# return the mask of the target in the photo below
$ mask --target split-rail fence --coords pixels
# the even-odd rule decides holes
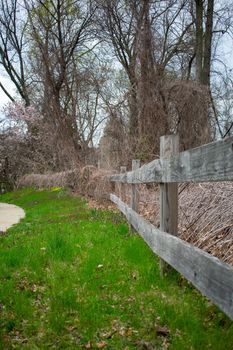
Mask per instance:
[[[121,173],[110,176],[110,181],[120,183],[122,189],[126,183],[131,185],[131,206],[128,206],[124,201],[113,194],[110,194],[111,201],[115,203],[131,225],[147,243],[154,253],[160,257],[160,263],[161,273],[165,268],[166,262],[179,272],[233,320],[233,267],[220,261],[219,259],[184,241],[178,237],[178,183],[189,182],[233,181],[233,137],[229,137],[223,140],[211,143],[179,153],[179,140],[178,135],[161,136],[160,143],[160,158],[140,167],[140,160],[133,160],[132,165],[132,171],[126,172],[126,167],[121,167]],[[160,229],[158,229],[138,214],[138,199],[137,184],[143,183],[159,183],[160,189]]]

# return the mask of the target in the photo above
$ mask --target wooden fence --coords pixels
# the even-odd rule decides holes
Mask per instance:
[[[192,284],[211,300],[224,312],[233,320],[233,267],[222,262],[218,259],[196,247],[182,240],[177,237],[178,229],[178,183],[185,182],[198,182],[229,181],[233,181],[233,137],[232,137],[180,153],[178,152],[179,144],[178,135],[162,136],[160,142],[160,158],[140,167],[140,163],[137,159],[132,162],[132,171],[126,172],[125,166],[121,168],[121,173],[110,177],[110,181],[120,183],[121,189],[123,189],[125,183],[131,184],[132,188],[131,208],[114,194],[110,194],[110,199],[114,202],[125,216],[133,228],[137,231],[150,247],[161,259],[161,272],[164,268],[164,261],[173,267],[189,280]],[[156,182],[160,184],[160,229],[156,228],[137,213],[138,209],[137,184]],[[125,192],[121,190],[121,195]]]

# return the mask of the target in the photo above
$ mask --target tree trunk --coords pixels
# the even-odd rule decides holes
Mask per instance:
[[[206,25],[205,37],[204,46],[203,65],[202,82],[205,85],[209,86],[210,84],[210,78],[211,58],[212,39],[213,21],[214,0],[208,0],[207,14]]]
[[[130,88],[129,103],[129,110],[130,108],[129,114],[130,112],[129,119],[129,135],[133,137],[138,137],[138,131],[139,133],[138,126],[138,104],[137,106],[138,100],[137,102],[138,89],[136,77],[131,75],[129,78],[131,86]]]
[[[202,73],[203,55],[203,0],[196,0],[196,81],[201,82]]]
[[[45,90],[47,94],[45,98],[45,104],[46,114],[48,122],[54,130],[54,141],[53,139],[54,147],[53,151],[56,153],[57,163],[57,170],[63,170],[72,168],[77,166],[79,162],[79,153],[77,147],[75,143],[75,138],[74,133],[72,128],[69,124],[65,116],[60,104],[60,99],[59,92],[52,88],[48,86],[46,86]]]
[[[209,87],[210,83],[210,77],[211,55],[213,28],[213,20],[214,0],[208,0],[206,17],[205,26],[205,34],[203,29],[204,15],[204,0],[196,0],[196,60],[196,80],[200,83]]]
[[[156,66],[156,61],[154,57],[153,35],[152,33],[150,15],[150,0],[144,0],[142,5],[143,7],[143,19],[141,29],[139,52],[140,72],[140,76],[138,96],[139,122],[139,143],[138,141],[139,152],[135,155],[139,158],[142,158],[148,160],[152,159],[157,155],[159,155],[159,137],[167,133],[168,120],[168,116],[166,112],[166,104],[165,97],[162,91],[164,73],[164,69]]]

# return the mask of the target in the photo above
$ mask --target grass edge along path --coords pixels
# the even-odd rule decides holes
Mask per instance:
[[[229,319],[176,272],[172,273],[161,279],[159,272],[158,260],[138,235],[131,236],[128,232],[128,225],[117,211],[89,209],[83,199],[72,196],[63,189],[55,188],[50,191],[38,191],[27,189],[2,195],[0,201],[20,205],[26,212],[26,217],[17,225],[8,230],[6,234],[0,236],[0,349],[117,349],[121,350],[138,349],[218,349],[233,350],[233,323]]]

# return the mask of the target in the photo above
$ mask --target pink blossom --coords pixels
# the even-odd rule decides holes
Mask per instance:
[[[17,101],[15,102],[9,102],[5,107],[3,110],[4,112],[6,117],[10,120],[16,122],[21,122],[30,123],[32,124],[39,121],[42,117],[39,112],[38,112],[34,106],[30,106],[26,107],[22,101]]]

